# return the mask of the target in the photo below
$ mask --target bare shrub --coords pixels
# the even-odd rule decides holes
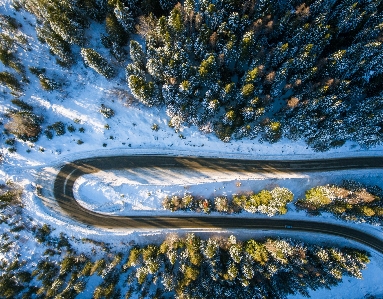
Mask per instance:
[[[41,132],[41,128],[40,125],[43,119],[40,117],[28,111],[12,111],[7,115],[10,117],[10,121],[4,126],[10,133],[15,135],[18,138],[24,141],[30,141],[34,142],[37,141],[39,136]]]
[[[108,98],[112,99],[112,100],[116,99],[121,102],[126,106],[131,106],[135,101],[134,97],[125,89],[119,88],[114,88],[110,90],[107,93]]]

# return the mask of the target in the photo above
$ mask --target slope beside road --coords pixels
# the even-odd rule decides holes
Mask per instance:
[[[102,170],[139,168],[137,167],[158,168],[187,169],[198,172],[212,170],[226,171],[235,173],[242,172],[286,174],[294,172],[316,172],[355,169],[366,169],[383,168],[383,157],[347,158],[339,159],[281,161],[244,160],[212,158],[142,155],[140,156],[122,156],[102,157],[78,160],[65,164],[60,170],[55,179],[53,193],[58,206],[62,213],[82,223],[96,227],[109,228],[148,229],[166,229],[173,228],[196,229],[244,229],[295,230],[330,234],[345,237],[367,245],[383,253],[383,240],[359,230],[341,225],[311,221],[243,218],[229,216],[215,217],[178,217],[136,216],[109,216],[90,211],[78,204],[73,195],[73,186],[76,179],[85,174],[93,173]]]

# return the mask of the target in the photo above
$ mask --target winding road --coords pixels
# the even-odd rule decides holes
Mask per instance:
[[[110,216],[93,212],[82,207],[74,198],[72,189],[76,179],[85,174],[93,173],[102,170],[139,168],[158,168],[187,169],[197,172],[213,170],[224,171],[230,173],[250,173],[280,174],[315,172],[355,169],[383,169],[383,157],[369,157],[334,159],[277,161],[261,160],[247,160],[212,158],[145,155],[135,156],[121,156],[101,157],[78,160],[65,164],[60,170],[55,179],[53,193],[61,212],[78,221],[91,226],[106,228],[155,229],[181,228],[188,229],[255,229],[304,231],[330,234],[351,239],[369,246],[383,254],[383,240],[362,231],[341,225],[311,221],[271,219],[259,219],[230,216],[187,217],[127,216]]]

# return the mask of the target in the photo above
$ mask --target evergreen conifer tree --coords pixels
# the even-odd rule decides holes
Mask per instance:
[[[109,65],[106,59],[104,58],[98,53],[94,50],[89,48],[82,48],[81,51],[81,56],[83,57],[85,64],[93,69],[98,73],[104,76],[108,79],[113,78],[115,75],[115,70],[111,67]]]

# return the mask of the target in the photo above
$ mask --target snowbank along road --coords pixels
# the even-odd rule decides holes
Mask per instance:
[[[156,229],[180,228],[187,229],[236,229],[240,228],[247,229],[253,229],[294,230],[324,233],[345,237],[367,245],[383,253],[383,240],[359,230],[340,225],[310,221],[298,221],[275,219],[259,219],[228,216],[215,217],[211,216],[183,217],[178,216],[170,217],[144,216],[109,216],[90,211],[78,204],[73,195],[73,186],[76,179],[85,174],[93,173],[101,170],[120,169],[126,169],[138,167],[153,167],[160,168],[185,169],[196,171],[221,170],[235,173],[242,172],[287,174],[294,172],[316,172],[355,169],[366,169],[383,168],[383,157],[368,157],[335,159],[280,161],[223,159],[219,158],[186,157],[141,155],[139,156],[123,156],[101,157],[78,160],[65,164],[60,170],[55,179],[53,193],[61,213],[87,225],[105,228]]]

